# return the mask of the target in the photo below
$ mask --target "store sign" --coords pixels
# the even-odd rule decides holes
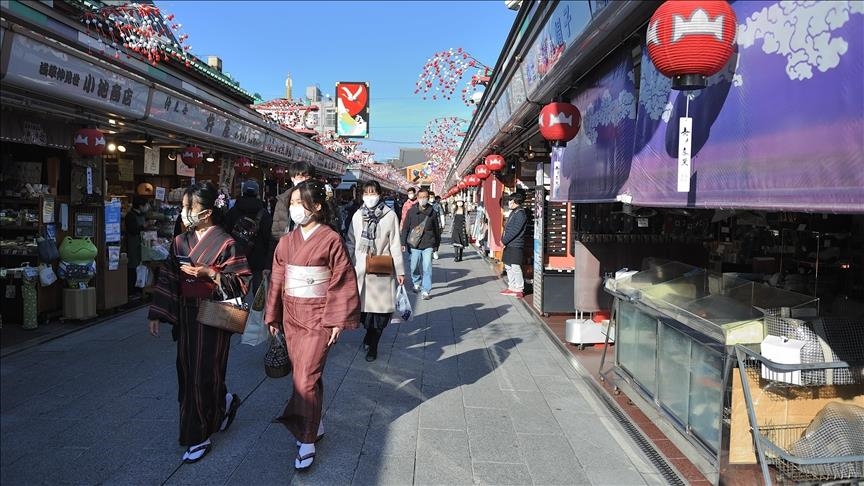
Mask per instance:
[[[148,86],[54,48],[45,43],[14,33],[7,72],[2,81],[12,85],[55,98],[60,98],[88,107],[96,107],[109,113],[115,113],[132,117],[144,117],[148,93]]]
[[[268,132],[265,137],[265,141],[263,147],[265,153],[281,156],[287,158],[291,157],[293,152],[294,144],[285,139],[276,136]]]
[[[200,104],[160,90],[154,89],[149,108],[149,119],[160,122],[185,131],[192,131],[223,142],[231,143],[258,150],[262,149],[264,145],[264,133],[252,124],[240,120],[234,117],[206,108]]]
[[[335,88],[337,103],[337,124],[336,131],[338,136],[348,138],[361,138],[369,136],[369,84],[365,82],[337,82]]]

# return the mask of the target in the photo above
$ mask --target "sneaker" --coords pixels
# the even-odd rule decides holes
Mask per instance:
[[[508,288],[505,289],[498,293],[502,295],[510,295],[514,293],[514,291],[513,291]]]
[[[424,292],[421,293],[421,298],[424,300],[428,300],[431,298],[429,293],[424,291]]]
[[[413,292],[415,293],[419,293],[421,290],[422,289],[418,286],[414,286],[413,288]]]
[[[438,252],[433,252],[432,257],[434,260],[438,260],[439,259],[439,255]]]

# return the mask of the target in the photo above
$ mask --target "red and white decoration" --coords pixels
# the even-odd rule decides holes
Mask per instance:
[[[244,175],[248,174],[252,167],[252,163],[250,159],[246,157],[240,157],[235,160],[234,167],[235,172],[239,174]]]
[[[415,94],[422,94],[423,100],[429,97],[433,100],[441,99],[446,100],[451,100],[459,83],[467,72],[473,69],[477,70],[476,74],[472,75],[467,84],[462,90],[461,96],[463,101],[469,107],[471,103],[471,98],[478,86],[485,86],[488,82],[491,69],[476,59],[461,47],[456,49],[451,48],[447,50],[438,52],[428,59],[415,85]]]
[[[458,190],[464,190],[467,186],[466,182],[463,180],[462,180],[458,182],[457,185]]]
[[[196,146],[187,146],[181,153],[180,155],[183,163],[189,167],[194,168],[202,162],[204,158],[204,154],[201,148]]]
[[[734,11],[726,0],[676,0],[663,3],[655,12],[649,21],[646,39],[648,54],[658,71],[672,79],[673,89],[680,90],[701,89],[707,87],[707,78],[717,73],[726,65],[734,51],[737,25],[737,21]]]
[[[74,148],[79,155],[87,157],[98,156],[103,153],[107,145],[104,133],[95,128],[83,128],[76,132],[74,140]]]
[[[467,187],[475,187],[479,186],[481,182],[479,178],[474,174],[469,174],[463,179]]]
[[[492,171],[499,171],[503,169],[505,165],[505,161],[504,157],[498,154],[490,154],[485,157],[485,165]]]
[[[539,126],[541,134],[546,140],[550,141],[553,146],[564,146],[578,134],[581,127],[581,114],[576,106],[565,102],[552,102],[543,107],[539,116]]]
[[[489,167],[484,164],[480,164],[475,167],[475,174],[479,179],[484,180],[490,176],[491,172]]]

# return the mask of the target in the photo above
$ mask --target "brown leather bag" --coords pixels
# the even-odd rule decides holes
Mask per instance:
[[[394,264],[392,256],[388,255],[371,255],[367,254],[366,261],[366,273],[380,275],[393,275],[394,271]]]

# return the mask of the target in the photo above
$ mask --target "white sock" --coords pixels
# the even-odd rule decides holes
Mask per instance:
[[[222,430],[226,427],[229,416],[229,412],[233,401],[233,395],[227,393],[226,395],[225,414],[221,423],[220,430]]]
[[[202,442],[202,443],[191,446],[186,450],[190,449],[201,448],[196,451],[190,454],[189,452],[185,452],[183,456],[183,460],[194,460],[200,458],[206,451],[206,447],[201,447],[211,443],[209,438]]]
[[[316,451],[314,443],[301,443],[300,447],[298,451],[298,457],[302,457],[310,454],[314,454]],[[314,459],[313,458],[309,458],[301,462],[301,461],[295,459],[295,467],[298,468],[308,467]]]

